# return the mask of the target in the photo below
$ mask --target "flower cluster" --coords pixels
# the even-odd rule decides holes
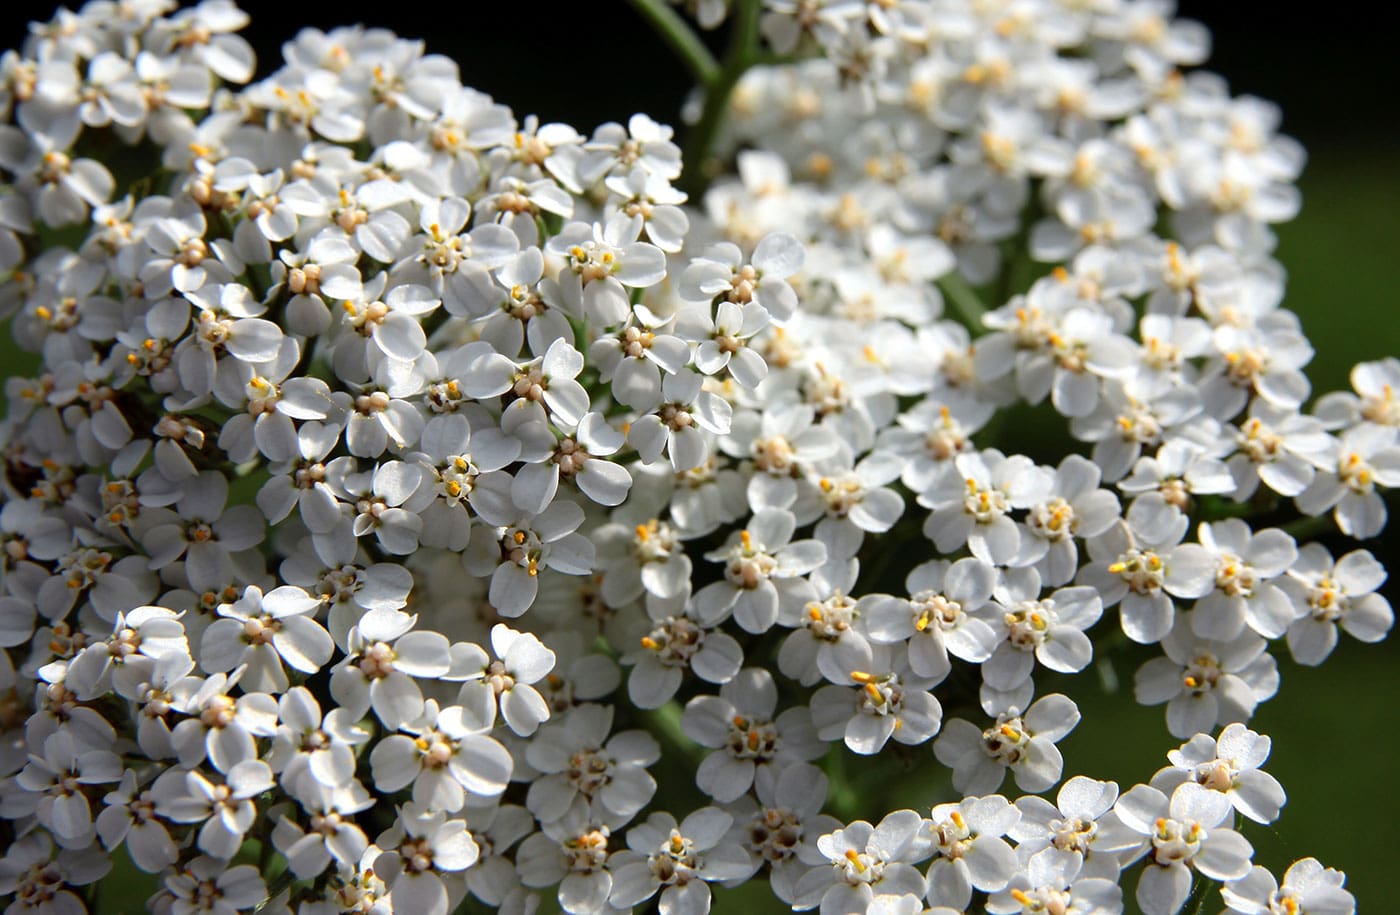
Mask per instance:
[[[685,173],[671,129],[642,114],[586,132],[525,116],[462,84],[455,63],[381,29],[303,30],[261,81],[232,2],[93,2],[39,27],[0,64],[0,312],[38,373],[7,379],[0,565],[0,885],[7,915],[80,913],[113,865],[150,875],[155,913],[449,913],[467,900],[526,914],[548,893],[569,915],[602,915],[654,901],[660,912],[705,915],[715,886],[761,879],[789,907],[839,913],[1120,913],[1129,873],[1143,912],[1172,915],[1209,879],[1232,913],[1354,910],[1341,874],[1305,858],[1278,880],[1253,862],[1237,818],[1272,824],[1286,799],[1248,717],[1279,685],[1271,644],[1318,665],[1339,636],[1380,641],[1394,622],[1379,561],[1360,546],[1335,558],[1316,533],[1375,538],[1386,524],[1385,489],[1400,484],[1400,360],[1358,365],[1350,391],[1308,402],[1310,346],[1287,309],[1270,226],[1294,215],[1302,150],[1275,131],[1278,111],[1199,72],[1208,36],[1154,0],[875,3],[735,0],[735,53],[707,83],[696,130],[724,126]],[[1165,706],[1171,765],[1132,789],[1066,772],[1058,742],[1081,722],[1070,696],[1037,693],[1037,673],[1078,674],[1112,648],[1116,632],[1154,652],[1134,678],[1138,702]],[[948,801],[919,811],[861,809],[839,775],[849,757],[911,760]],[[1045,403],[1070,436],[1054,464],[1020,453],[1011,408]],[[661,773],[688,764],[707,806],[676,811]],[[694,10],[705,28],[723,23],[728,4],[704,0]],[[759,34],[785,62],[753,67]],[[684,29],[676,11],[655,5],[656,21]]]

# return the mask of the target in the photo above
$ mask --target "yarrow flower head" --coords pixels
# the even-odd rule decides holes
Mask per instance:
[[[1172,915],[1213,880],[1231,914],[1355,911],[1342,874],[1305,857],[1278,879],[1258,865],[1235,820],[1278,821],[1287,795],[1265,768],[1274,744],[1246,722],[1279,689],[1278,642],[1308,667],[1327,660],[1341,631],[1370,644],[1393,626],[1381,545],[1389,491],[1400,484],[1400,363],[1389,357],[1356,366],[1348,390],[1310,400],[1313,347],[1285,298],[1272,227],[1297,213],[1302,148],[1277,132],[1280,112],[1201,71],[1209,35],[1163,2],[636,0],[699,80],[683,137],[644,114],[594,127],[542,122],[463,84],[457,62],[381,28],[302,29],[261,69],[241,31],[254,23],[229,0],[97,0],[30,27],[21,49],[0,54],[0,312],[17,347],[0,427],[0,902],[7,912],[67,915],[145,902],[154,913],[446,915],[466,907],[597,915],[650,906],[667,915],[759,905],[722,894],[755,880],[789,907],[831,915],[1118,914],[1129,884],[1145,913]],[[1088,776],[1077,731],[1095,731],[1061,679],[1090,673],[1119,700],[1126,654],[1139,704],[1165,705],[1170,764],[1127,789]],[[614,41],[598,61],[636,69],[629,41]],[[689,19],[731,35],[720,61]]]

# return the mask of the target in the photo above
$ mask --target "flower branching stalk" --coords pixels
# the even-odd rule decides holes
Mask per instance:
[[[672,5],[663,0],[627,0],[631,5],[667,43],[680,61],[684,64],[699,85],[708,86],[716,80],[721,70],[721,66],[704,42]]]
[[[694,77],[703,99],[700,115],[687,133],[683,149],[686,168],[678,184],[694,199],[701,194],[716,172],[709,153],[721,129],[733,89],[747,70],[761,59],[759,28],[762,10],[762,0],[737,0],[727,49],[722,60],[716,60],[703,41],[684,19],[664,0],[628,0],[632,5],[667,42]]]

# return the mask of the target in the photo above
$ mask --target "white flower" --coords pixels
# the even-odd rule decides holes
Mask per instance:
[[[1330,429],[1349,427],[1363,422],[1392,427],[1400,424],[1400,402],[1396,399],[1400,390],[1400,359],[1388,357],[1379,361],[1358,363],[1350,372],[1350,380],[1355,393],[1345,391],[1331,392],[1319,398],[1313,410],[1316,417]]]
[[[600,412],[588,412],[579,422],[573,433],[559,438],[545,462],[527,463],[516,472],[512,487],[512,497],[520,508],[542,511],[553,498],[560,482],[571,482],[588,498],[599,505],[612,506],[624,502],[633,482],[631,472],[621,464],[607,458],[621,450],[625,440],[623,434],[611,426]],[[516,435],[522,435],[524,430],[516,429]]]
[[[473,866],[479,860],[480,850],[467,828],[466,820],[447,818],[444,812],[428,812],[403,808],[388,838],[382,836],[378,844],[384,849],[373,865],[389,885],[391,903],[398,909],[423,915],[448,915],[454,905],[453,896],[443,879],[444,875],[456,874]]]
[[[122,776],[121,760],[109,750],[85,747],[68,731],[58,731],[45,737],[40,753],[30,753],[28,765],[15,776],[15,784],[24,790],[21,802],[54,837],[63,846],[80,848],[91,843],[95,835],[89,800],[82,787],[117,782]]]
[[[840,822],[819,812],[827,801],[828,779],[819,768],[805,763],[794,763],[782,768],[766,767],[755,772],[754,791],[757,802],[741,797],[732,807],[736,817],[729,841],[742,842],[758,868],[767,863],[770,886],[776,896],[791,905],[798,904],[797,884],[811,868],[825,866],[828,862],[817,846],[818,836],[841,828]]]
[[[1286,633],[1290,651],[1295,660],[1304,665],[1319,665],[1331,652],[1336,643],[1338,625],[1360,641],[1371,642],[1382,639],[1394,623],[1394,613],[1388,600],[1376,592],[1388,574],[1371,553],[1364,550],[1351,551],[1333,562],[1324,545],[1309,542],[1299,549],[1297,558],[1278,585],[1301,612]]]
[[[646,769],[660,758],[660,749],[653,737],[639,729],[610,735],[613,717],[612,708],[587,703],[548,723],[526,747],[526,760],[541,774],[531,783],[527,796],[527,807],[543,824],[557,821],[572,809],[576,798],[581,798],[595,823],[619,825],[628,821],[651,800],[657,785]]]
[[[1114,809],[1123,823],[1147,839],[1147,864],[1138,883],[1136,898],[1145,915],[1173,915],[1181,909],[1190,894],[1193,869],[1215,880],[1235,880],[1248,874],[1253,850],[1246,839],[1226,825],[1231,815],[1230,801],[1224,795],[1197,784],[1188,782],[1177,787],[1169,797],[1156,789],[1145,785],[1138,785],[1120,797]]]
[[[21,178],[20,186],[28,190],[39,218],[49,226],[54,228],[85,222],[91,209],[106,203],[115,189],[115,180],[106,167],[96,160],[85,158],[73,159],[65,150],[72,138],[25,133],[8,124],[0,127],[0,165]],[[73,123],[72,132],[76,133],[77,125]]]
[[[322,603],[294,586],[281,586],[265,594],[255,586],[249,586],[237,602],[219,605],[219,614],[223,618],[212,623],[204,630],[199,655],[202,668],[211,673],[228,672],[237,667],[246,667],[240,681],[244,689],[275,693],[285,692],[289,684],[284,664],[303,674],[314,674],[330,661],[335,646],[330,634],[311,617]]]
[[[643,230],[649,241],[667,253],[678,253],[683,246],[690,222],[686,214],[678,205],[687,200],[685,193],[671,187],[666,176],[636,169],[625,175],[611,175],[603,183],[614,196],[609,205],[629,217],[642,217]]]
[[[1259,769],[1267,759],[1272,746],[1270,739],[1237,722],[1226,726],[1215,740],[1204,734],[1197,734],[1178,749],[1167,753],[1172,765],[1158,771],[1151,780],[1151,785],[1166,793],[1189,780],[1227,795],[1236,810],[1255,822],[1268,824],[1275,821],[1287,797],[1277,779]]]
[[[104,797],[105,806],[95,819],[95,827],[104,847],[110,851],[123,843],[134,864],[146,873],[158,873],[175,862],[178,854],[177,847],[165,827],[156,816],[156,797],[148,787],[139,791],[135,773],[128,769],[123,775],[119,786]]]
[[[663,376],[661,386],[661,401],[656,409],[633,422],[627,432],[628,443],[632,445],[645,463],[653,463],[666,451],[674,470],[678,473],[697,468],[704,464],[712,449],[704,434],[724,435],[730,430],[732,407],[726,400],[702,388],[704,380],[701,374],[691,371],[682,370]]]
[[[908,666],[920,677],[940,682],[952,670],[949,655],[974,663],[984,662],[991,656],[998,643],[998,633],[977,613],[991,598],[996,580],[994,569],[979,559],[968,557],[952,563],[942,560],[933,560],[920,564],[906,577],[907,600],[881,595],[867,595],[859,602],[867,616],[866,628],[872,640],[884,643],[908,642]]]
[[[253,828],[258,812],[254,799],[274,785],[271,771],[264,762],[246,758],[229,768],[222,784],[216,783],[197,770],[172,769],[160,776],[152,786],[156,813],[174,823],[201,823],[197,840],[198,847],[207,854],[227,861],[234,857],[248,831]]]
[[[1135,676],[1135,696],[1140,703],[1148,705],[1167,703],[1167,728],[1173,736],[1185,739],[1199,732],[1211,732],[1221,721],[1247,721],[1258,703],[1272,697],[1277,689],[1279,677],[1276,662],[1266,651],[1266,642],[1251,631],[1245,630],[1232,640],[1222,642],[1202,639],[1192,633],[1188,620],[1181,620],[1161,642],[1166,655],[1146,662]]]
[[[618,402],[640,411],[648,411],[659,404],[662,396],[662,372],[672,374],[681,370],[690,362],[690,349],[683,338],[664,331],[673,319],[659,317],[643,305],[634,305],[629,321],[615,332],[598,338],[588,349],[589,360],[598,366],[600,381],[609,383],[614,397]]]
[[[612,874],[606,869],[611,833],[610,827],[591,821],[584,807],[574,806],[563,817],[540,824],[542,831],[527,837],[516,850],[516,862],[522,884],[531,887],[558,885],[557,899],[562,910],[572,915],[599,915],[608,909],[607,899],[612,889]]]
[[[324,872],[333,861],[342,867],[354,867],[368,848],[368,840],[359,826],[354,823],[353,815],[373,806],[374,799],[358,781],[351,780],[348,784],[332,787],[313,782],[300,785],[296,796],[308,816],[308,828],[304,830],[288,816],[280,818],[273,830],[272,841],[286,857],[289,869],[301,879],[313,879]]]
[[[691,813],[678,825],[671,814],[658,812],[628,831],[627,840],[631,854],[621,853],[611,861],[613,884],[609,899],[614,908],[629,908],[648,899],[660,889],[659,910],[668,914],[703,915],[709,911],[711,898],[707,883],[746,878],[752,870],[747,853],[735,845],[720,844],[732,822],[731,816],[718,808],[706,807]]]
[[[999,915],[1019,915],[1049,911],[1063,911],[1068,915],[1118,915],[1124,911],[1122,888],[1114,880],[1093,877],[1070,876],[1067,869],[1037,868],[1015,874],[1007,889],[988,898],[985,911]]]
[[[703,374],[717,376],[727,369],[728,375],[745,388],[754,389],[767,377],[768,365],[750,345],[750,339],[768,327],[771,317],[763,307],[751,302],[745,306],[725,299],[715,306],[712,318],[709,305],[693,306],[682,310],[677,321],[677,332],[680,337],[697,343],[694,356],[695,365]]]
[[[1192,441],[1179,437],[1168,441],[1157,450],[1156,456],[1140,456],[1129,476],[1118,483],[1119,490],[1134,495],[1128,511],[1128,522],[1147,542],[1162,542],[1179,537],[1176,529],[1190,527],[1185,513],[1197,504],[1195,496],[1221,494],[1238,495],[1236,485],[1227,465]]]
[[[997,647],[981,668],[984,681],[993,688],[1006,691],[1014,690],[1030,678],[1035,661],[1052,670],[1067,673],[1082,671],[1092,659],[1092,644],[1083,631],[1097,622],[1102,613],[1102,601],[1091,587],[1060,588],[1044,599],[1040,597],[1040,578],[1033,568],[1004,572],[995,591],[995,601],[988,605],[988,615],[994,618],[993,628],[1000,637]]]
[[[1229,458],[1228,465],[1236,484],[1235,498],[1242,500],[1252,497],[1260,483],[1283,496],[1294,497],[1302,493],[1313,480],[1317,471],[1334,467],[1335,440],[1325,433],[1318,419],[1275,407],[1257,399],[1251,405],[1248,418],[1241,422],[1236,437],[1236,453]]]
[[[166,213],[152,221],[143,239],[159,257],[145,261],[138,274],[151,294],[159,296],[174,291],[187,296],[194,292],[198,297],[197,304],[212,311],[213,294],[219,294],[221,306],[228,307],[229,301],[246,302],[252,299],[248,289],[230,281],[242,270],[231,246],[224,240],[205,241],[208,229],[202,210],[192,201],[182,198]]]
[[[815,597],[814,589],[802,576],[818,568],[827,558],[826,547],[816,540],[790,541],[796,524],[792,513],[779,509],[764,509],[754,514],[746,527],[731,537],[722,549],[706,554],[707,560],[724,563],[724,580],[705,586],[695,597],[696,613],[705,626],[715,625],[732,614],[740,627],[749,632],[760,633],[767,631],[785,611],[789,614]]]
[[[193,668],[184,628],[177,613],[164,607],[147,606],[134,608],[118,616],[108,640],[91,643],[73,659],[65,674],[64,684],[85,699],[94,698],[110,689],[127,698],[135,698],[142,684],[150,682],[154,668],[158,666],[177,676],[183,676]]]
[[[778,700],[777,687],[769,673],[761,668],[747,668],[721,687],[719,695],[699,695],[687,702],[681,721],[682,730],[695,742],[712,750],[696,769],[696,784],[708,795],[721,802],[730,802],[747,793],[761,770],[780,771],[795,762],[807,762],[825,752],[825,745],[816,738],[809,713],[803,708],[791,708],[775,716]]]
[[[398,726],[405,734],[394,734],[377,743],[369,755],[375,787],[385,793],[411,787],[414,802],[424,808],[455,813],[466,804],[468,794],[481,798],[495,798],[505,790],[513,767],[510,753],[498,742],[484,733],[490,728],[472,720],[473,714],[459,705],[439,709],[434,700],[426,700],[421,715]]]
[[[449,642],[440,633],[429,631],[410,632],[416,618],[393,610],[372,610],[351,630],[344,659],[334,668],[330,683],[331,692],[339,704],[357,718],[372,708],[385,727],[396,728],[419,717],[423,710],[423,697],[414,677],[435,678],[447,673],[451,665]]]
[[[660,282],[666,274],[665,253],[656,246],[636,240],[644,223],[643,218],[616,214],[604,224],[571,222],[546,243],[546,251],[566,261],[556,280],[543,283],[542,290],[547,301],[574,317],[590,319],[605,328],[625,322],[631,312],[627,289],[649,288]]]
[[[738,246],[723,242],[707,251],[705,257],[692,260],[680,279],[682,298],[689,302],[708,305],[717,297],[738,305],[756,304],[780,324],[793,316],[798,299],[786,279],[801,270],[805,256],[803,245],[790,235],[776,232],[766,236],[755,246],[751,260],[746,264]]]
[[[450,315],[478,316],[494,305],[494,288],[489,272],[505,265],[518,251],[519,241],[509,229],[493,223],[485,223],[464,231],[472,215],[471,204],[459,196],[427,201],[420,211],[418,221],[422,232],[406,242],[405,250],[412,251],[391,269],[391,278],[397,282],[420,282],[429,287]]]
[[[811,701],[812,719],[820,738],[830,741],[842,736],[846,746],[855,753],[868,756],[878,753],[890,739],[908,746],[925,742],[938,732],[942,722],[942,706],[927,690],[927,681],[913,676],[893,663],[894,649],[883,645],[872,647],[871,670],[851,670],[835,685],[824,686],[814,694]]]
[[[1054,804],[1035,796],[1020,797],[1016,802],[1022,819],[1007,832],[1017,841],[1017,854],[1036,871],[1054,869],[1079,877],[1117,881],[1120,870],[1120,853],[1137,847],[1142,839],[1122,824],[1111,810],[1119,795],[1117,783],[1099,781],[1083,776],[1073,776],[1061,786]]]
[[[1119,605],[1120,624],[1124,633],[1135,642],[1150,644],[1163,639],[1179,619],[1172,596],[1191,598],[1208,594],[1214,584],[1215,563],[1207,551],[1192,544],[1176,545],[1185,529],[1177,528],[1167,542],[1141,542],[1129,524],[1118,524],[1087,544],[1094,562],[1080,569],[1078,581],[1097,590],[1106,606]]]
[[[253,506],[238,505],[225,509],[229,488],[227,479],[216,471],[204,471],[176,503],[177,518],[166,512],[164,523],[157,523],[147,528],[143,539],[152,569],[160,569],[183,557],[185,571],[194,587],[201,590],[227,582],[233,575],[232,553],[255,546],[264,538],[264,525],[260,514]]]
[[[1227,641],[1236,638],[1247,626],[1267,639],[1282,636],[1297,615],[1298,610],[1285,593],[1270,580],[1283,574],[1297,559],[1297,546],[1291,537],[1277,528],[1252,532],[1247,523],[1239,519],[1226,519],[1212,524],[1201,524],[1199,531],[1200,545],[1186,544],[1175,550],[1176,562],[1203,552],[1215,562],[1214,588],[1198,600],[1190,616],[1193,632],[1202,637]]]
[[[249,16],[228,0],[205,0],[196,6],[180,11],[157,27],[153,44],[165,53],[173,51],[179,56],[195,60],[221,78],[232,83],[246,83],[252,78],[254,71],[254,51],[246,40],[232,33],[245,27],[249,21]]]
[[[640,650],[630,651],[622,657],[623,664],[634,664],[628,683],[628,698],[640,708],[658,708],[671,698],[680,686],[687,669],[708,682],[724,684],[736,675],[742,666],[743,652],[738,642],[728,634],[700,623],[688,616],[680,615],[655,620],[651,631],[640,639]]]
[[[924,525],[924,534],[932,540],[940,552],[949,553],[966,544],[976,558],[992,564],[1006,564],[1020,552],[1022,535],[1009,514],[1013,509],[1026,508],[1045,499],[1054,483],[1049,469],[1037,467],[1025,456],[1006,457],[993,449],[977,454],[958,455],[951,466],[946,467],[917,501],[933,510]]]
[[[751,460],[753,472],[747,483],[748,504],[755,513],[767,507],[789,509],[811,485],[806,473],[816,462],[836,455],[842,449],[838,436],[830,427],[814,424],[815,410],[805,404],[770,405],[761,410],[742,410],[734,414],[729,434],[719,440],[720,449],[734,458]]]
[[[800,908],[811,908],[820,905],[823,915],[866,912],[876,895],[914,895],[922,898],[927,885],[925,877],[911,865],[928,856],[929,842],[923,819],[913,810],[900,810],[889,814],[875,826],[859,820],[820,838],[817,845],[831,866],[815,868],[799,881],[796,890]]]
[[[945,765],[952,767],[955,788],[968,793],[980,794],[996,790],[1001,784],[1008,767],[1013,771],[1018,787],[1025,791],[1043,792],[1059,781],[1063,767],[1063,759],[1055,744],[1080,722],[1080,714],[1074,702],[1061,694],[1052,694],[1035,701],[1023,715],[1014,706],[1000,712],[995,723],[984,731],[964,719],[948,720],[934,746],[935,756]]]
[[[1047,499],[1029,508],[1021,542],[1021,553],[1013,563],[1019,567],[1033,560],[1044,584],[1055,586],[1067,583],[1072,579],[1079,564],[1076,540],[1094,538],[1106,532],[1119,515],[1118,501],[1111,491],[1098,488],[1101,475],[1096,465],[1080,456],[1072,454],[1066,457],[1055,470],[1055,480]]]
[[[843,562],[828,562],[812,573],[810,581],[817,595],[826,594],[825,598],[810,601],[795,612],[779,616],[779,625],[797,627],[784,640],[778,654],[778,668],[786,676],[810,687],[824,677],[832,682],[845,683],[850,671],[870,669],[873,655],[867,638],[869,631],[862,619],[870,609],[848,595],[857,580],[858,562],[851,558]]]
[[[468,711],[481,729],[488,729],[496,723],[498,706],[500,715],[510,729],[520,736],[529,737],[549,715],[549,707],[534,685],[554,668],[556,655],[533,634],[520,632],[498,623],[491,630],[492,649],[499,660],[493,660],[477,645],[467,644],[454,647],[454,675],[467,677],[458,694],[458,700]]]
[[[584,521],[584,511],[576,504],[562,499],[554,501],[538,514],[517,511],[507,495],[495,505],[476,504],[483,519],[496,527],[494,538],[475,536],[472,540],[472,553],[468,553],[468,568],[477,574],[490,573],[490,602],[502,616],[515,617],[524,613],[534,602],[539,590],[538,575],[545,568],[571,575],[589,574],[594,560],[593,545],[575,531]]]
[[[1314,857],[1299,859],[1289,866],[1281,886],[1267,869],[1255,865],[1245,877],[1227,882],[1220,892],[1228,907],[1228,915],[1269,915],[1293,911],[1321,915],[1353,915],[1357,906],[1353,895],[1343,888],[1346,875],[1332,868],[1325,868]]]
[[[284,785],[297,786],[304,776],[322,786],[332,788],[346,784],[353,776],[356,765],[355,747],[367,741],[371,735],[343,709],[337,707],[322,716],[321,708],[307,687],[298,686],[285,691],[278,700],[279,723],[266,760]]]
[[[903,462],[895,455],[877,451],[858,461],[852,469],[849,465],[819,464],[813,471],[816,498],[826,514],[818,523],[814,532],[816,538],[827,546],[829,559],[851,558],[860,549],[865,533],[882,533],[889,530],[904,513],[904,500],[889,484],[900,476]]]
[[[238,670],[233,677],[218,672],[206,679],[186,677],[171,685],[166,698],[148,697],[192,717],[180,721],[171,731],[170,739],[182,765],[192,768],[207,759],[221,772],[230,772],[234,764],[257,759],[255,737],[271,737],[276,730],[277,702],[267,693],[249,692],[233,697],[227,694],[237,683]]]
[[[538,288],[545,269],[544,256],[538,247],[527,247],[492,274],[498,284],[504,287],[504,294],[496,293],[495,309],[481,326],[481,338],[505,355],[516,359],[524,343],[535,356],[541,355],[559,338],[573,343],[573,332],[563,311],[550,306],[542,297]]]
[[[176,899],[172,910],[191,913],[209,912],[213,915],[232,915],[239,911],[252,910],[267,900],[267,886],[254,865],[246,864],[229,867],[227,861],[215,857],[199,856],[165,879],[165,889]]]
[[[611,172],[640,170],[669,179],[677,178],[681,171],[680,148],[670,140],[674,133],[669,126],[660,124],[645,114],[637,113],[629,118],[626,128],[619,124],[610,122],[599,126],[584,147],[585,155],[579,163],[579,179],[585,184],[592,184]]]
[[[928,828],[932,836],[934,859],[928,871],[929,886],[927,896],[931,903],[965,909],[970,904],[973,890],[990,893],[1003,889],[1017,868],[1016,853],[1002,837],[1012,830],[1021,817],[1020,810],[998,794],[984,797],[968,797],[957,803],[940,804],[932,809]]]
[[[1400,449],[1397,445],[1397,428],[1362,424],[1343,433],[1335,464],[1317,475],[1311,484],[1295,498],[1299,509],[1308,515],[1318,515],[1335,506],[1334,517],[1342,532],[1357,539],[1365,539],[1379,535],[1388,516],[1385,503],[1376,489],[1377,485],[1392,487],[1400,484]]]
[[[599,547],[598,565],[602,568],[601,595],[610,606],[621,607],[647,594],[664,599],[674,598],[685,592],[691,581],[692,565],[673,524],[653,517],[628,528],[618,514],[618,521],[599,527],[594,535]]]

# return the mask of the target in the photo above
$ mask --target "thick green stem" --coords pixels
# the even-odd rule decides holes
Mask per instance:
[[[705,85],[714,80],[720,68],[718,63],[700,38],[683,18],[664,0],[628,0],[634,9],[648,22],[679,57],[700,84]]]
[[[937,281],[938,286],[960,320],[975,337],[984,330],[983,321],[987,308],[970,284],[955,270]]]
[[[703,193],[713,173],[710,161],[710,151],[723,123],[732,91],[744,73],[757,60],[761,0],[738,0],[731,28],[730,41],[722,65],[712,78],[703,82],[704,101],[700,118],[688,132],[683,151],[684,170],[679,183],[694,201]]]

